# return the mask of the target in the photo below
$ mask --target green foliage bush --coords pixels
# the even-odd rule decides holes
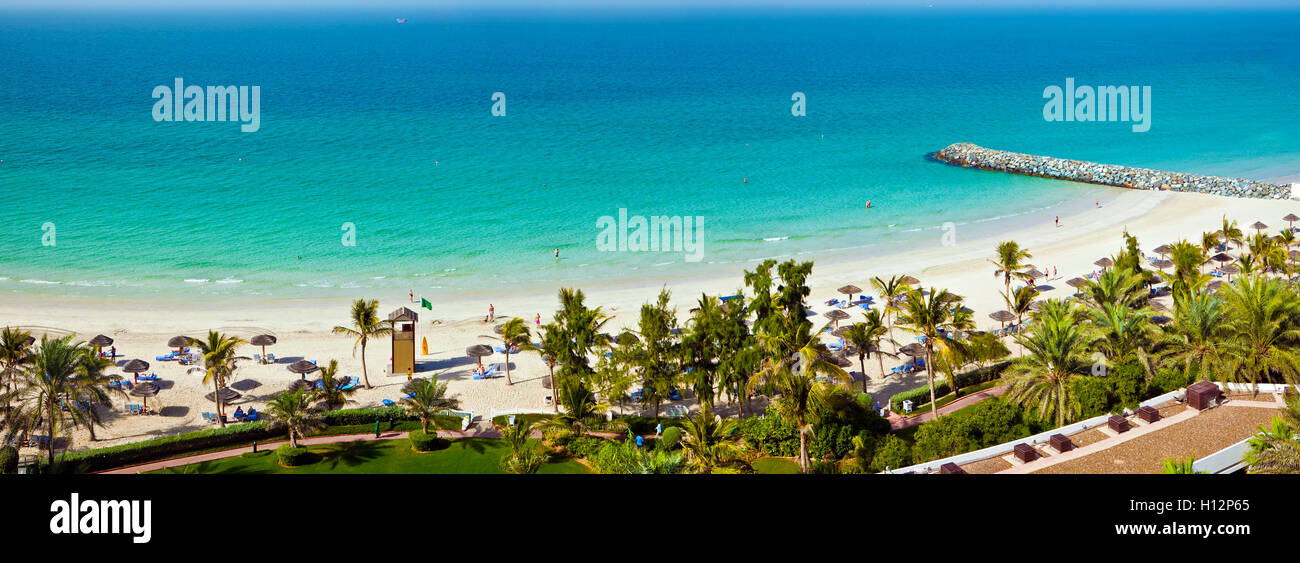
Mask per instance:
[[[280,464],[287,467],[295,467],[306,463],[308,459],[309,450],[305,447],[300,446],[296,448],[292,447],[288,444],[285,444],[276,449]]]
[[[870,471],[879,472],[887,469],[896,469],[907,466],[912,465],[911,446],[904,440],[890,433],[877,448],[870,464]]]
[[[782,418],[774,406],[769,406],[765,414],[760,417],[748,417],[740,421],[740,430],[744,444],[750,449],[769,456],[790,457],[798,455],[799,451],[799,439],[795,424]]]
[[[1108,371],[1106,378],[1110,380],[1116,403],[1116,408],[1112,411],[1117,412],[1123,408],[1132,409],[1138,408],[1140,402],[1146,398],[1147,384],[1145,369],[1135,358],[1118,363]]]
[[[415,430],[408,433],[413,449],[419,452],[427,452],[434,451],[440,448],[442,440],[434,433],[426,433],[420,430]]]
[[[660,440],[662,443],[664,448],[671,449],[676,447],[680,441],[682,432],[680,428],[675,426],[664,428]]]
[[[12,446],[6,446],[0,449],[0,474],[16,474],[19,460],[19,456],[17,448]]]
[[[1181,367],[1171,367],[1158,370],[1152,380],[1147,394],[1150,396],[1155,396],[1174,391],[1185,387],[1192,383],[1195,377],[1195,373],[1184,372]]]
[[[376,421],[383,423],[402,421],[417,420],[414,416],[406,412],[401,406],[388,407],[345,409],[323,412],[321,417],[327,426],[342,426],[370,424],[372,428]]]
[[[1071,383],[1076,400],[1080,408],[1080,417],[1085,418],[1090,418],[1108,413],[1113,402],[1110,382],[1107,378],[1088,376],[1080,376],[1074,378]]]
[[[608,441],[599,437],[591,436],[581,436],[568,441],[565,447],[570,455],[574,457],[588,459],[595,457]]]
[[[921,425],[916,432],[912,453],[913,460],[928,461],[959,454],[1029,436],[1039,430],[1038,422],[1019,407],[997,398],[992,398],[979,403],[964,412],[944,417]]]
[[[1008,361],[958,374],[956,378],[959,385],[962,389],[998,379],[1012,362]],[[902,400],[912,400],[914,409],[929,403],[930,399],[929,385],[926,384],[913,389],[904,391],[894,395],[890,399],[890,408],[892,412],[903,413]],[[953,390],[947,381],[936,382],[935,395],[939,399]]]

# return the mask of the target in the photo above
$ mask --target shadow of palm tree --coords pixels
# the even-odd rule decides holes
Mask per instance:
[[[321,451],[322,458],[321,463],[327,464],[329,468],[334,469],[341,464],[346,466],[353,467],[369,462],[384,456],[384,443],[377,441],[363,441],[361,442],[347,442],[332,444],[328,451]]]
[[[482,453],[486,451],[486,445],[483,439],[463,438],[461,439],[451,440],[451,447],[463,450],[471,450],[477,453]]]

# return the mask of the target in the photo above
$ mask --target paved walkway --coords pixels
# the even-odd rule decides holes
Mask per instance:
[[[993,397],[1001,395],[1006,392],[1006,386],[998,386],[959,398],[938,408],[940,415],[946,415],[987,399]],[[887,418],[891,427],[891,431],[896,431],[912,427],[932,420],[936,417],[935,412],[932,410],[918,415],[903,417],[892,411]]]

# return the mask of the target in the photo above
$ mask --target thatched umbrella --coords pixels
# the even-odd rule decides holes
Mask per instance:
[[[1013,320],[1016,318],[1015,314],[1005,310],[1001,310],[990,314],[990,318],[999,322],[1002,323],[1002,328],[1005,328],[1005,323]]]
[[[1113,261],[1110,258],[1104,257],[1094,262],[1094,264],[1102,268],[1108,268],[1114,265]]]
[[[1168,310],[1168,306],[1161,302],[1154,299],[1149,301],[1152,309],[1158,312],[1163,312]]]
[[[915,277],[908,275],[904,275],[899,281],[903,284],[910,285],[914,285],[918,284],[920,280]]]
[[[1258,221],[1250,226],[1258,231],[1262,231],[1268,228],[1268,225]]]
[[[1231,281],[1231,275],[1240,272],[1240,269],[1234,264],[1226,264],[1221,266],[1220,270],[1227,274],[1228,274],[1227,281]]]
[[[88,343],[93,346],[94,346],[98,349],[103,347],[112,345],[114,341],[112,338],[102,334],[100,334],[92,338]]]
[[[1036,300],[1038,301],[1033,301],[1030,305],[1030,309],[1033,311],[1040,311],[1045,301],[1041,300]]]
[[[1215,280],[1207,283],[1207,288],[1211,291],[1216,291],[1221,288],[1225,283],[1221,280]]]
[[[1231,261],[1233,258],[1225,253],[1221,252],[1211,256],[1209,260],[1220,262],[1222,264]]]
[[[832,320],[836,327],[838,327],[838,321],[844,319],[850,318],[849,314],[841,310],[835,309],[825,313],[824,316]]]
[[[1042,272],[1035,268],[1031,268],[1023,273],[1024,275],[1028,276],[1031,280],[1039,278],[1046,277],[1046,274]]]
[[[842,294],[847,294],[849,297],[849,302],[853,301],[852,297],[854,294],[858,294],[862,293],[862,289],[854,285],[850,285],[841,286],[837,291]]]
[[[1077,289],[1087,286],[1089,282],[1085,279],[1080,277],[1076,277],[1066,281],[1066,284]]]
[[[190,337],[184,336],[177,336],[170,338],[167,344],[172,348],[177,348],[177,354],[182,353],[184,348],[190,345]]]
[[[287,366],[288,371],[298,374],[304,379],[307,373],[312,373],[320,369],[317,365],[304,359],[293,363]]]
[[[262,350],[261,363],[267,363],[265,347],[269,345],[273,345],[277,343],[277,339],[274,335],[266,334],[260,334],[250,339],[250,344],[260,346]]]
[[[304,379],[296,380],[290,383],[288,387],[288,393],[295,393],[301,389],[305,389],[309,391],[315,389],[315,381],[308,381]]]
[[[1169,260],[1164,259],[1152,262],[1152,265],[1159,269],[1165,269],[1174,266],[1174,263]]]
[[[130,395],[143,398],[143,406],[147,412],[147,398],[156,396],[160,390],[160,388],[156,383],[151,382],[147,382],[133,386],[129,393]]]
[[[839,338],[844,338],[844,331],[850,327],[839,327],[834,329],[831,333],[832,336]]]
[[[498,335],[503,335],[504,323],[497,323],[493,328],[494,333]]]
[[[482,358],[493,355],[493,350],[490,346],[483,344],[476,344],[466,348],[466,353],[468,356],[476,358],[480,369],[482,368]]]
[[[914,357],[923,356],[926,352],[925,347],[919,343],[911,343],[898,349],[899,352]]]
[[[125,372],[133,374],[133,379],[137,381],[139,373],[143,373],[148,371],[150,366],[148,362],[138,359],[132,359],[123,365],[121,369]]]
[[[1299,217],[1294,214],[1289,214],[1281,219],[1288,222],[1288,229],[1293,231],[1293,223],[1296,221],[1300,221],[1300,217]]]
[[[205,395],[205,399],[216,402],[218,395],[222,403],[228,403],[231,401],[241,398],[242,394],[228,387],[221,387],[218,391],[209,393]]]
[[[1172,249],[1169,245],[1160,245],[1152,251],[1156,253],[1163,259],[1165,255],[1171,253]]]

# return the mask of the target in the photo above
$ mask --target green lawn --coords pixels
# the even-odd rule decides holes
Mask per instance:
[[[409,439],[337,443],[310,447],[317,459],[305,465],[293,468],[281,467],[273,450],[251,457],[233,457],[158,471],[153,473],[250,474],[323,474],[327,473],[376,474],[392,473],[405,474],[431,473],[436,474],[500,474],[499,460],[508,454],[509,448],[503,441],[492,439],[462,439],[450,440],[450,447],[434,452],[418,453],[411,450]],[[568,458],[550,462],[541,469],[540,474],[576,474],[589,472],[579,463]]]
[[[753,462],[752,466],[756,474],[797,474],[801,472],[798,463],[787,459],[775,457],[761,458]]]

